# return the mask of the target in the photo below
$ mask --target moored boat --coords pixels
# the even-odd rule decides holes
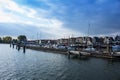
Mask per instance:
[[[112,46],[112,51],[114,51],[110,54],[114,57],[120,57],[120,45],[114,45],[116,46]]]
[[[112,52],[112,56],[115,57],[120,57],[120,52]]]

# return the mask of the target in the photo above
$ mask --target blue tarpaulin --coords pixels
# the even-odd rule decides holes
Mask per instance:
[[[114,45],[116,46],[112,46],[112,51],[120,51],[120,45]]]

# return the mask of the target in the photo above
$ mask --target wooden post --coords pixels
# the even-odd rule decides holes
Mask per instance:
[[[26,50],[26,46],[24,44],[23,48],[23,52],[24,54]]]
[[[18,52],[20,49],[20,44],[16,45],[18,46]]]
[[[79,52],[79,57],[81,57],[81,52]]]
[[[12,44],[13,46],[14,49],[14,43]]]
[[[68,51],[68,59],[70,59],[70,51]]]

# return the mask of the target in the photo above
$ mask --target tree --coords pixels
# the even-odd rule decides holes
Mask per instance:
[[[0,36],[0,43],[2,43],[2,38]]]
[[[23,42],[27,41],[27,39],[25,35],[19,35],[18,37],[18,41]]]
[[[17,39],[13,39],[12,41],[13,43],[17,43],[18,42]]]
[[[3,38],[3,43],[10,43],[12,41],[12,37],[8,36],[4,37]]]

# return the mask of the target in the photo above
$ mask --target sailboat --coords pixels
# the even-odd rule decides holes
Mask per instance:
[[[89,40],[91,39],[87,39],[89,38],[89,33],[90,25],[89,23],[88,31],[88,35],[86,42],[87,48],[82,51],[93,52],[95,52],[95,48],[93,48],[93,45],[91,41]]]
[[[93,45],[91,41],[89,39],[88,41],[89,35],[89,30],[90,26],[89,24],[88,32],[88,36],[85,42],[86,42],[87,48],[81,51],[72,50],[68,51],[73,54],[78,54],[86,56],[87,55],[92,55],[90,54],[95,52],[95,48],[94,50]]]

